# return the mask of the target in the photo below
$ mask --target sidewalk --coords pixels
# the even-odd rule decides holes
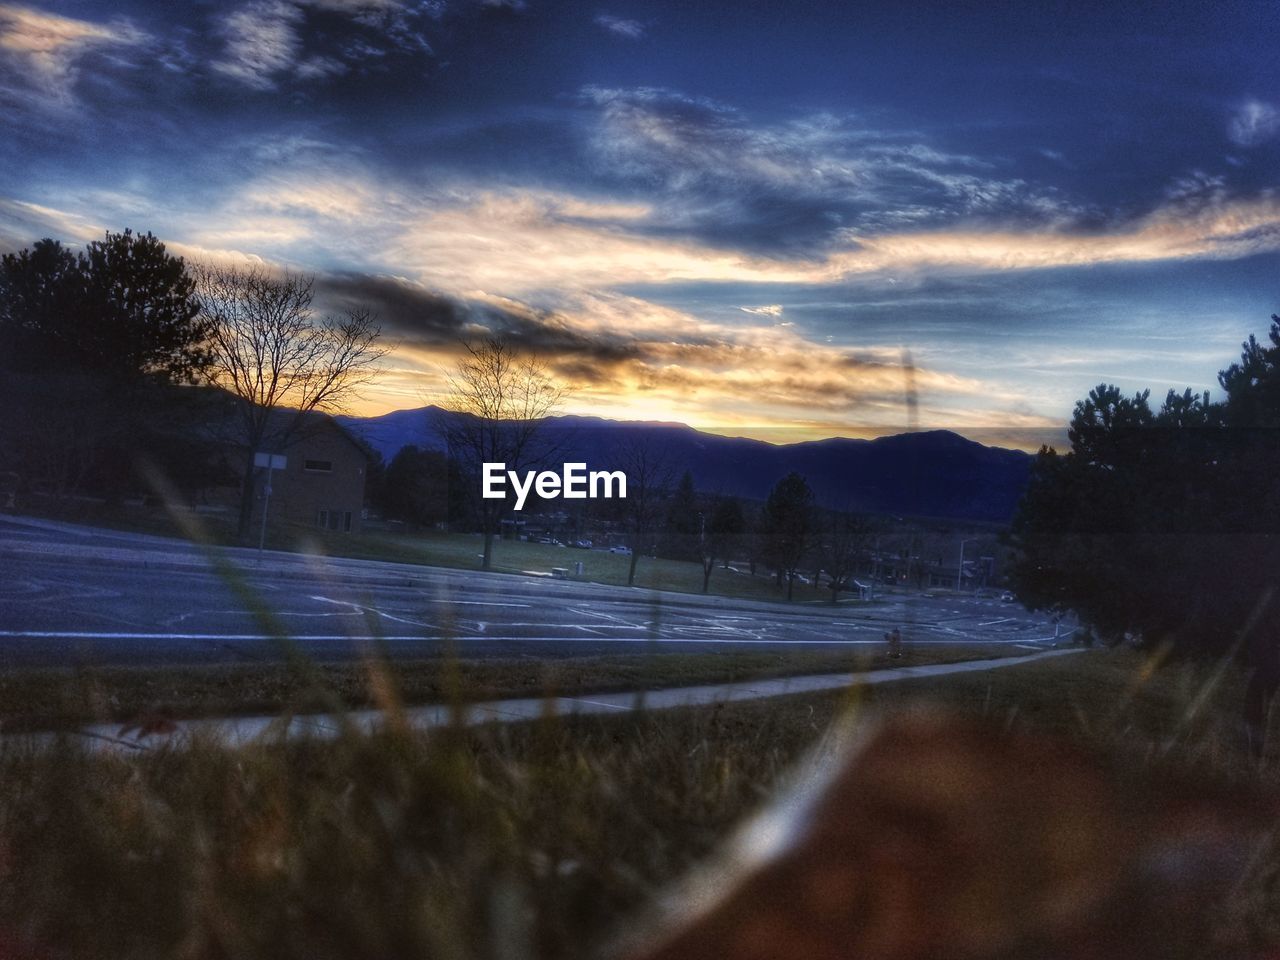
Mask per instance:
[[[639,709],[660,710],[751,700],[845,688],[857,684],[870,685],[951,674],[998,669],[1082,651],[1070,647],[1015,657],[875,670],[855,675],[847,673],[803,676],[723,685],[707,685],[604,694],[583,697],[525,698],[470,704],[465,707],[464,722],[470,725],[530,721],[550,713],[565,716],[627,712]],[[135,751],[191,742],[192,738],[220,741],[229,746],[245,745],[259,739],[330,739],[339,736],[344,728],[368,733],[384,723],[382,711],[362,709],[340,717],[333,715],[227,717],[180,721],[164,733],[134,733],[118,723],[91,725],[75,733],[97,749]],[[423,730],[451,723],[453,710],[445,704],[409,708],[404,712],[409,726]],[[39,745],[53,740],[54,734],[14,734],[0,738],[3,742]]]

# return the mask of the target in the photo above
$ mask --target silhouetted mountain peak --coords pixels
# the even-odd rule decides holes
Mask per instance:
[[[1008,522],[1027,482],[1032,456],[1019,451],[988,447],[947,430],[918,431],[873,439],[835,438],[778,445],[754,439],[703,433],[681,423],[626,421],[578,415],[551,418],[544,429],[555,435],[558,460],[586,463],[591,469],[616,468],[618,447],[639,437],[665,449],[676,473],[689,469],[699,490],[763,500],[775,482],[791,470],[806,477],[820,504],[836,508],[880,513]],[[459,414],[431,406],[369,418],[341,417],[340,421],[390,460],[400,448],[410,443],[427,449],[443,449],[439,423]]]

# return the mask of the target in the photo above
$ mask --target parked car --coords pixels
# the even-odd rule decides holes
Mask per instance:
[[[632,552],[630,548],[624,545],[616,545],[608,549],[610,553],[630,556]]]
[[[571,543],[570,546],[581,549],[591,549],[593,545],[592,541],[588,539],[580,539]]]

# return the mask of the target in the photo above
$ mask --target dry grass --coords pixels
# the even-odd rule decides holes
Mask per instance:
[[[39,753],[8,747],[0,759],[0,956],[24,946],[71,957],[492,958],[592,956],[643,913],[647,904],[770,796],[785,772],[819,740],[850,694],[830,694],[648,715],[544,720],[535,724],[418,734],[395,730],[323,743],[263,744],[235,752],[207,744],[131,757],[87,754],[69,742]],[[1241,679],[1231,671],[1205,696],[1205,670],[1175,665],[1151,672],[1135,653],[1097,652],[995,671],[867,688],[853,709],[891,711],[924,698],[983,715],[999,725],[1048,729],[1129,756],[1135,766],[1168,764],[1252,784],[1276,785],[1276,766],[1249,764],[1234,732]],[[1279,943],[1274,892],[1278,857],[1274,850],[1256,866],[1252,884],[1223,922],[1246,930],[1258,945]]]
[[[0,817],[5,843],[0,919],[11,938],[87,957],[428,957],[585,956],[616,921],[702,855],[743,811],[752,807],[815,733],[807,707],[796,706],[764,719],[710,713],[640,717],[612,723],[583,720],[422,736],[393,734],[229,752],[209,745],[135,758],[88,756],[67,744],[51,753],[6,755]]]
[[[367,661],[310,663],[304,671],[287,662],[143,667],[86,667],[70,670],[26,670],[0,674],[0,730],[58,730],[100,721],[127,721],[143,715],[179,718],[328,710],[336,703],[351,709],[378,706]],[[454,695],[474,701],[546,695],[572,695],[746,681],[811,674],[854,672],[1015,655],[1026,651],[958,645],[906,647],[900,659],[889,659],[886,648],[857,647],[850,651],[737,652],[696,654],[655,652],[642,655],[463,659],[437,657],[395,661],[387,673],[404,705],[439,703]]]

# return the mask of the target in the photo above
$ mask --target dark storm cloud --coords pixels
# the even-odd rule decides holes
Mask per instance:
[[[366,307],[377,313],[383,326],[394,336],[411,336],[420,343],[435,345],[455,341],[473,321],[471,308],[460,301],[402,279],[353,273],[319,275],[316,282],[317,295],[327,309],[345,310]]]
[[[349,273],[321,275],[316,282],[318,298],[325,309],[344,310],[363,306],[375,311],[388,336],[412,347],[455,349],[461,341],[491,335],[502,337],[514,347],[543,358],[551,359],[577,379],[592,381],[608,377],[608,369],[619,363],[645,358],[644,345],[627,339],[624,334],[588,335],[572,328],[566,320],[552,311],[538,310],[515,303],[508,308],[488,303],[467,302],[402,279]]]

